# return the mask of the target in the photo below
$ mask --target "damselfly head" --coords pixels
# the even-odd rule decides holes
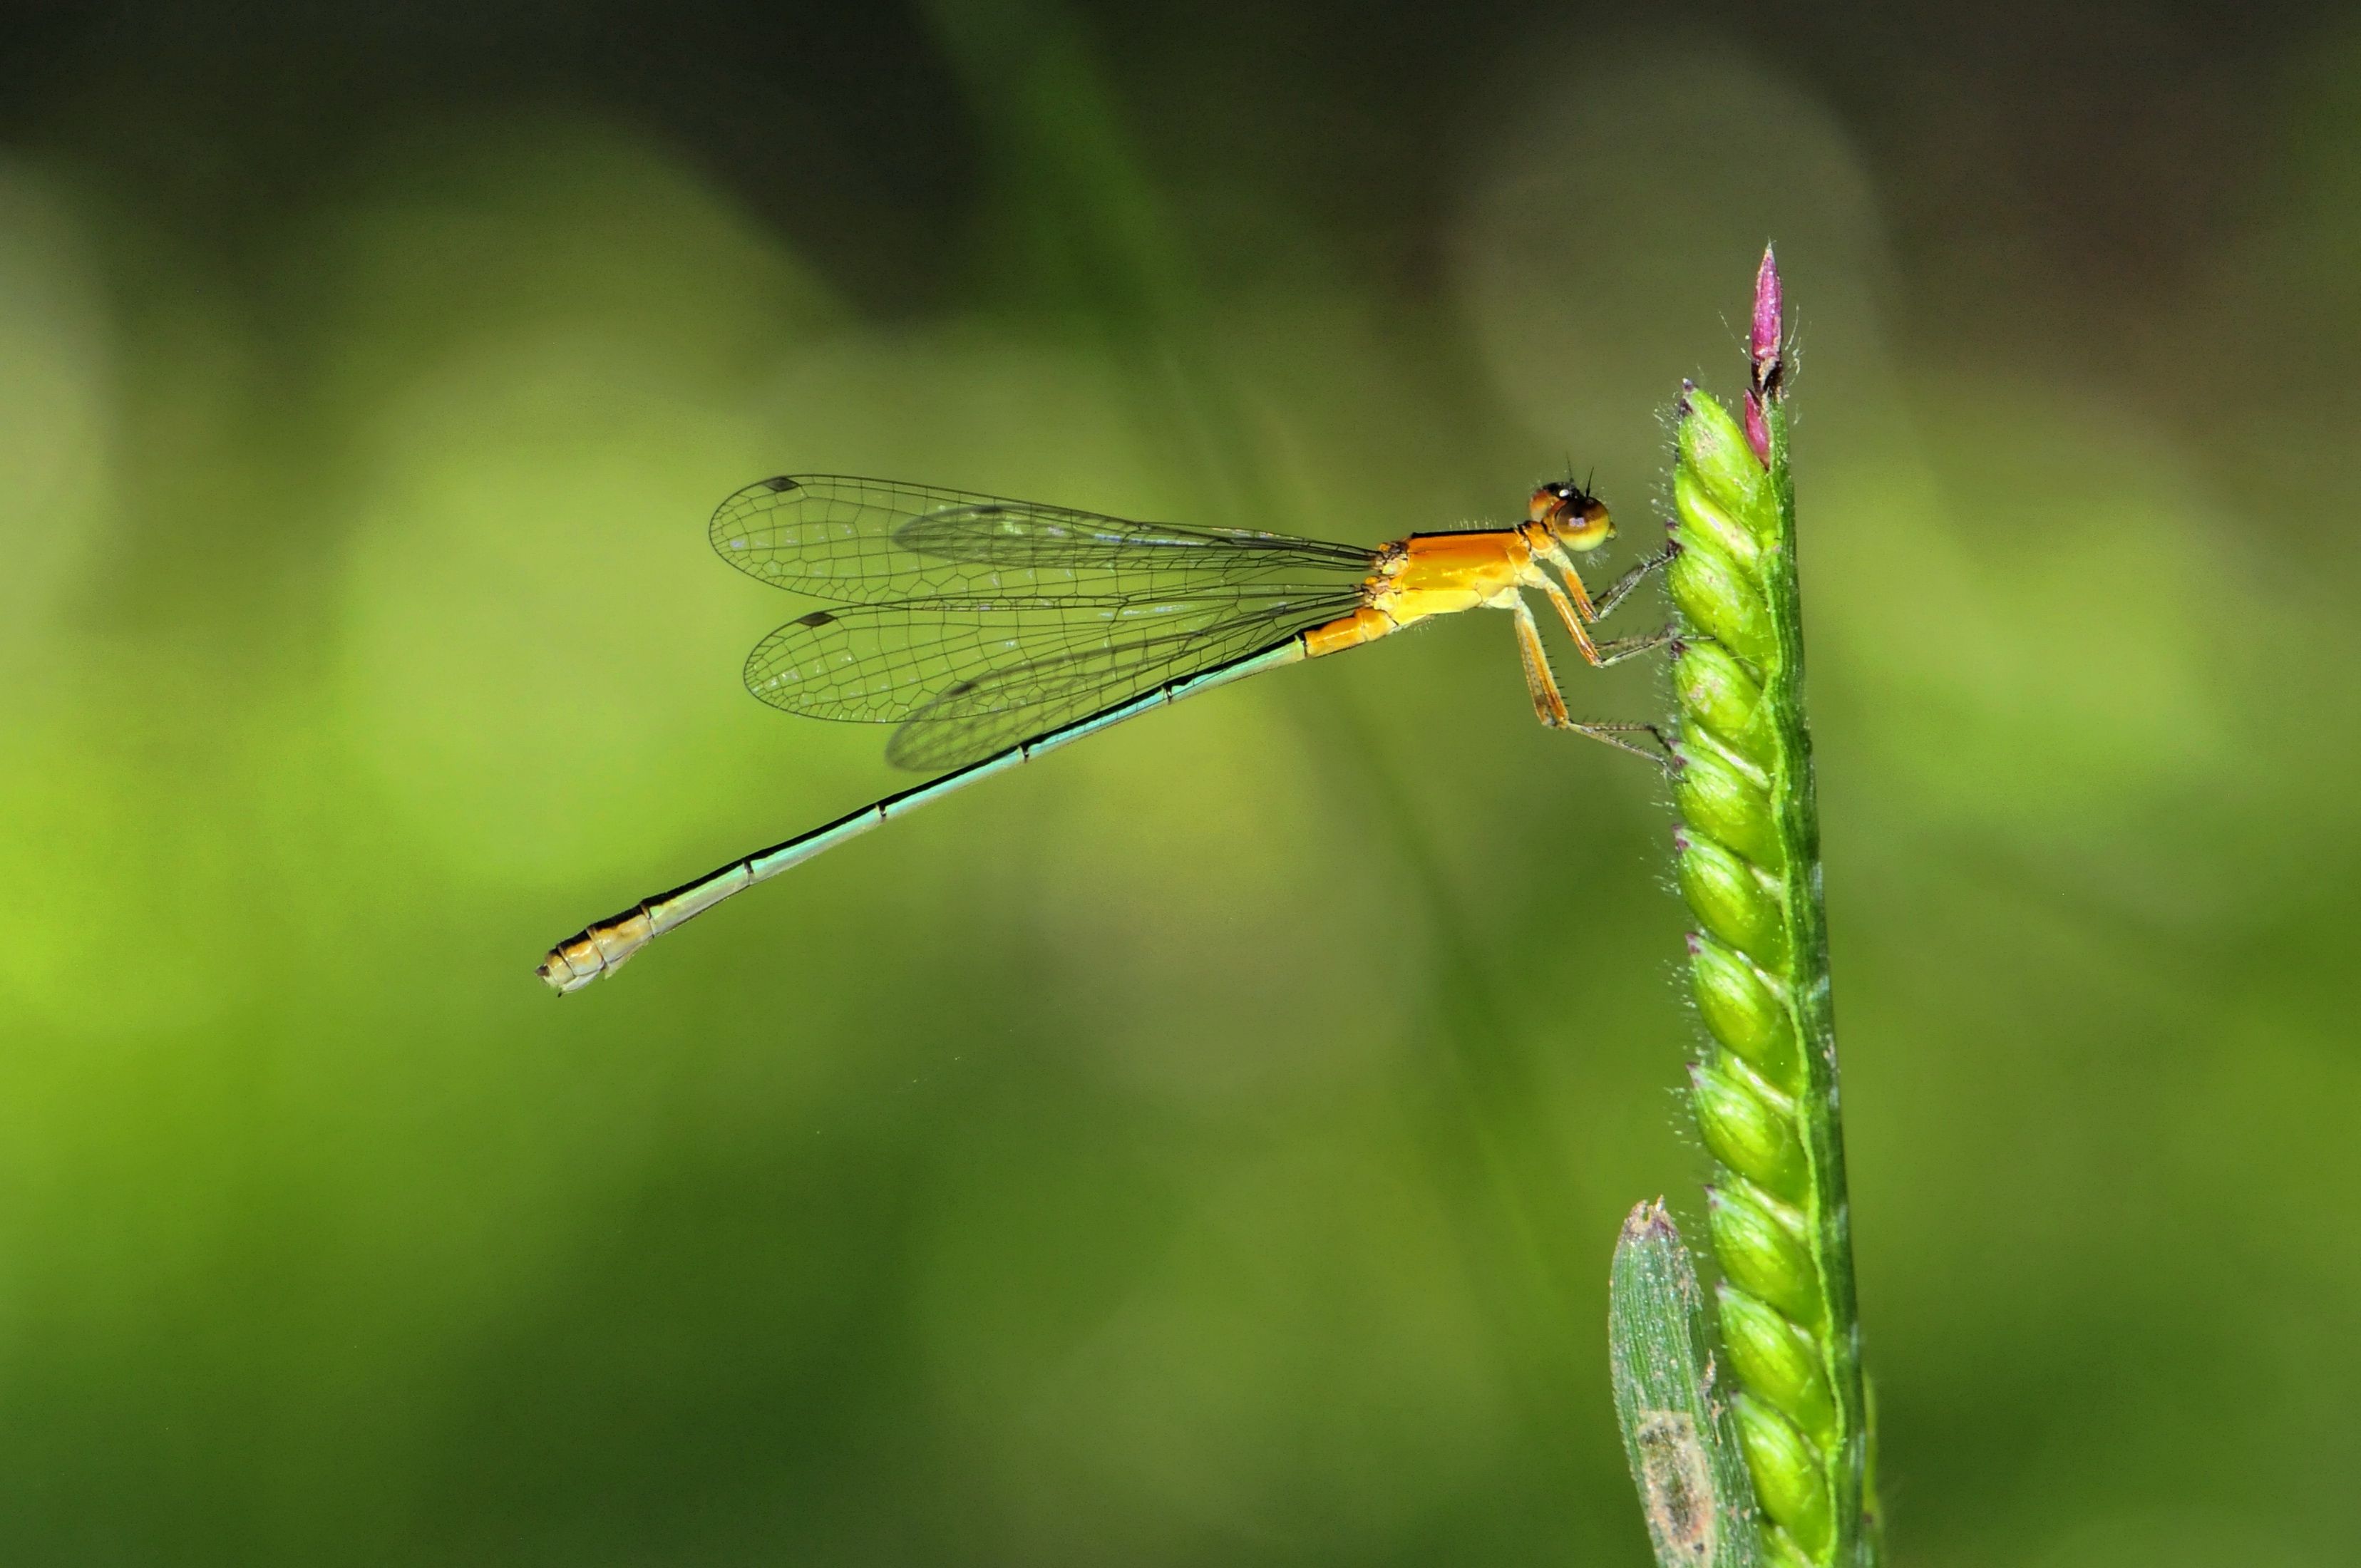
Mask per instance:
[[[1570,481],[1545,482],[1533,492],[1529,502],[1529,520],[1547,526],[1563,544],[1576,552],[1593,550],[1614,535],[1613,524],[1606,505],[1583,488]]]

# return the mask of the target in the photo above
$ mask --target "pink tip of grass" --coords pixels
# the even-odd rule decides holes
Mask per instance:
[[[1758,269],[1751,334],[1752,385],[1743,400],[1743,422],[1748,444],[1760,462],[1770,465],[1769,439],[1763,401],[1776,388],[1783,331],[1783,291],[1773,248],[1767,245]]]
[[[1745,434],[1750,447],[1760,462],[1768,467],[1770,459],[1768,430],[1764,420],[1761,398],[1751,389],[1743,396],[1743,420]]]
[[[1782,333],[1783,291],[1773,248],[1766,246],[1758,271],[1752,328],[1751,349],[1758,384],[1765,378],[1769,368],[1778,359]]]

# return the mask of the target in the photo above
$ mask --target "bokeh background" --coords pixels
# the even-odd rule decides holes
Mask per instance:
[[[743,651],[801,605],[715,564],[702,525],[720,496],[776,470],[874,472],[1137,514],[1370,540],[1511,514],[1537,478],[1595,472],[1632,559],[1657,536],[1667,406],[1684,375],[1732,393],[1752,262],[1777,240],[1799,334],[1797,462],[1859,1261],[1896,1562],[2092,1568],[2351,1563],[2361,1538],[2361,1148],[2352,1008],[2361,592],[2361,28],[2342,5],[1833,7],[1082,4],[288,5],[9,5],[0,213],[0,1556],[38,1564],[1643,1564],[1605,1384],[1604,1274],[1621,1213],[1659,1192],[1693,1216],[1702,1163],[1674,1092],[1689,1043],[1662,788],[1637,764],[1532,725],[1504,623],[1475,616],[1135,723],[815,862],[561,1004],[529,972],[548,942],[644,894],[896,788],[877,731],[779,717],[738,689]],[[1582,707],[1605,717],[1664,709],[1653,671],[1592,675],[1560,655]]]

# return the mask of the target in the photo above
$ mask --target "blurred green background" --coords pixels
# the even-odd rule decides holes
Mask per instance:
[[[2361,1540],[2354,962],[2361,294],[2361,31],[2345,7],[1734,7],[977,5],[853,8],[478,1],[391,7],[10,5],[0,190],[0,1551],[15,1563],[1642,1564],[1605,1382],[1605,1265],[1621,1213],[1659,1192],[1694,1216],[1702,1162],[1674,1092],[1688,1045],[1662,787],[1629,761],[1533,726],[1502,620],[1474,616],[1133,724],[818,861],[561,1005],[529,970],[583,921],[895,788],[877,731],[783,718],[738,688],[745,649],[806,606],[721,569],[703,539],[716,500],[776,470],[842,470],[1358,542],[1512,514],[1535,479],[1593,468],[1635,559],[1663,515],[1664,411],[1683,375],[1733,393],[1752,264],[1776,239],[1800,339],[1796,452],[1861,1283],[1900,1563],[2349,1564]],[[1632,718],[1664,707],[1653,670],[1592,675],[1559,655],[1581,707]]]

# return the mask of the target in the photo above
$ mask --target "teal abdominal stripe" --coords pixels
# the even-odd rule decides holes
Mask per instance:
[[[1303,660],[1301,638],[1292,636],[1281,645],[1251,653],[1229,664],[1167,685],[1109,711],[1093,715],[871,805],[821,827],[752,854],[591,927],[555,949],[543,975],[564,993],[577,990],[625,962],[649,942],[723,901],[869,830],[971,784],[1150,710],[1224,684]]]

